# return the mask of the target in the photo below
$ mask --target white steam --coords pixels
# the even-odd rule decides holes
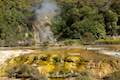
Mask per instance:
[[[36,13],[37,20],[45,19],[45,17],[49,17],[47,18],[51,19],[59,13],[60,11],[59,7],[58,7],[56,2],[53,0],[43,0],[40,8],[37,9],[35,13]]]
[[[45,42],[54,43],[55,41],[55,37],[54,39],[53,32],[51,31],[51,27],[50,24],[51,26],[51,21],[54,17],[55,16],[58,14],[59,14],[60,10],[58,6],[57,7],[57,3],[53,0],[43,0],[41,6],[35,10],[36,19],[34,23],[34,38],[37,45]]]

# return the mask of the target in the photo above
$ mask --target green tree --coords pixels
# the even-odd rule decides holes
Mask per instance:
[[[98,13],[98,11],[94,8],[88,6],[85,6],[81,7],[74,7],[67,10],[66,10],[65,14],[62,14],[60,18],[55,18],[58,19],[53,22],[55,30],[58,33],[62,32],[62,35],[59,35],[63,38],[78,39],[82,38],[82,37],[85,32],[89,32],[93,34],[93,35],[96,39],[101,38],[103,38],[106,34],[105,30],[104,19],[103,15]]]
[[[8,45],[14,45],[13,42],[15,43],[16,41],[24,39],[25,35],[25,33],[26,33],[28,29],[26,25],[26,20],[25,22],[26,17],[30,16],[31,14],[32,13],[28,12],[28,10],[31,6],[31,3],[27,0],[0,0],[0,8],[1,6],[0,11],[0,31],[1,29],[0,36],[1,34],[0,39],[2,40]]]
[[[105,21],[107,34],[113,35],[117,34],[118,24],[117,26],[118,19],[118,15],[114,12],[110,10],[108,11],[106,11],[105,16]]]
[[[92,33],[93,35],[96,39],[103,38],[107,35],[115,35],[119,33],[120,27],[120,19],[119,10],[120,1],[112,0],[81,0],[83,1],[77,0],[55,0],[58,2],[62,9],[60,16],[61,19],[58,19],[53,22],[55,30],[55,31],[53,30],[55,33],[55,35],[57,31],[58,35],[59,33],[63,33],[60,36],[60,38],[64,38],[75,39],[82,38],[83,35],[86,31]]]

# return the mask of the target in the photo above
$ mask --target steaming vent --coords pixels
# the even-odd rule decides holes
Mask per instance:
[[[34,32],[34,36],[35,42],[37,45],[45,42],[52,43],[56,42],[55,41],[55,37],[54,39],[53,32],[51,30],[51,21],[54,17],[54,16],[58,15],[60,11],[59,7],[58,7],[56,2],[52,0],[43,0],[41,5],[39,7],[35,8],[35,12],[34,10],[35,14],[35,16],[36,18],[33,24]]]

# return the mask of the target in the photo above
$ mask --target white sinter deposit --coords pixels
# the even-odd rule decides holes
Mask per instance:
[[[19,56],[32,53],[33,52],[35,51],[33,50],[0,50],[0,65],[4,63],[7,59],[13,58]]]
[[[117,57],[120,57],[120,51],[110,50],[109,48],[101,47],[95,47],[89,46],[85,49],[92,51],[96,51],[97,53],[104,54]]]

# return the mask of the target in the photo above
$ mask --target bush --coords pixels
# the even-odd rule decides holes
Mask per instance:
[[[78,56],[69,56],[65,58],[65,61],[68,62],[79,62],[80,61],[80,57]]]
[[[84,44],[93,44],[95,40],[95,38],[92,33],[88,32],[84,33],[84,34],[82,38],[83,45]]]
[[[65,45],[77,45],[81,44],[81,43],[80,39],[66,39],[68,40],[64,40],[63,43]]]
[[[76,78],[76,80],[95,80],[93,79],[92,79],[91,75],[87,72],[81,72],[79,77]]]
[[[62,61],[62,60],[61,56],[57,55],[53,55],[51,58],[51,62],[55,64],[63,62]]]
[[[18,65],[11,68],[12,69],[7,70],[7,76],[11,78],[19,78],[28,79],[29,78],[31,80],[47,80],[47,78],[39,74],[39,72],[36,68],[29,65],[23,64],[22,65]]]
[[[99,39],[101,40],[97,40],[96,43],[97,44],[120,44],[120,39]]]

